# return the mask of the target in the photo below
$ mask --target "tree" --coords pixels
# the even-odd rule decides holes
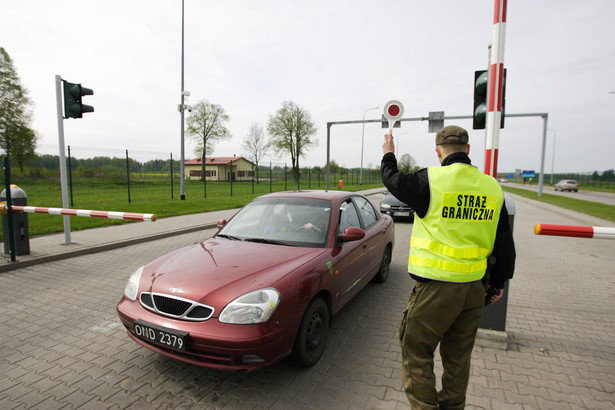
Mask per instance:
[[[250,127],[248,133],[244,139],[242,145],[242,149],[248,152],[247,156],[256,166],[256,181],[259,182],[258,171],[259,162],[267,152],[268,148],[266,141],[263,127],[259,123],[255,122]]]
[[[601,177],[602,180],[605,181],[615,181],[615,170],[611,169],[610,170],[604,171]]]
[[[409,154],[408,155],[407,153],[402,155],[399,161],[398,166],[399,170],[402,172],[408,173],[414,171],[418,168],[419,168],[417,164],[415,159]]]
[[[14,158],[22,171],[24,163],[35,157],[34,151],[36,146],[37,134],[30,128],[31,114],[27,107],[31,103],[26,89],[22,87],[20,80],[13,66],[13,62],[4,48],[0,47],[0,146],[8,156]]]
[[[216,144],[222,140],[231,138],[232,136],[230,132],[226,127],[224,123],[230,119],[222,106],[210,103],[209,101],[200,101],[193,106],[193,111],[187,119],[187,133],[197,144],[195,150],[195,154],[200,156],[202,160],[202,179],[205,179],[205,170],[206,156],[212,154]]]
[[[310,138],[316,134],[317,130],[316,126],[312,122],[310,114],[304,109],[292,101],[285,101],[275,115],[270,115],[267,129],[270,136],[270,141],[269,145],[279,154],[284,153],[290,153],[293,173],[295,182],[299,183],[299,163],[300,157],[305,156],[308,149],[318,145],[318,141]]]

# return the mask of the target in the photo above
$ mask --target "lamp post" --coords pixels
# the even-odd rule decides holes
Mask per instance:
[[[179,109],[181,120],[181,133],[180,156],[180,199],[185,201],[185,172],[184,168],[185,164],[184,147],[184,119],[185,103],[184,76],[184,0],[182,0],[182,22],[181,27],[182,31],[181,38],[181,101]]]
[[[360,185],[362,185],[363,179],[363,171],[364,141],[364,122],[362,124],[362,137],[361,152],[361,156],[360,181]],[[379,107],[374,107],[365,110],[363,116],[363,121],[366,121],[365,120],[365,116],[367,112],[367,111],[379,109]]]
[[[403,135],[409,134],[409,132],[404,132],[406,133],[399,134],[397,137],[396,149],[396,153],[395,154],[398,160],[399,160],[399,155],[398,157],[400,141],[400,137]]]
[[[549,129],[549,131],[553,132],[554,139],[553,140],[552,162],[551,176],[550,180],[551,184],[552,186],[554,182],[554,161],[555,153],[556,137],[556,133],[553,129]]]

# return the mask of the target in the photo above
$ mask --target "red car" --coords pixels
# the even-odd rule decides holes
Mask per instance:
[[[390,216],[381,214],[364,196],[343,191],[305,191],[268,194],[257,198],[240,210],[232,219],[219,221],[219,231],[212,238],[182,248],[161,257],[136,270],[129,279],[116,311],[133,340],[150,349],[166,356],[196,365],[226,370],[253,370],[267,366],[291,354],[299,365],[308,367],[317,363],[323,353],[329,327],[335,314],[372,279],[379,283],[387,280],[394,241],[394,227]]]

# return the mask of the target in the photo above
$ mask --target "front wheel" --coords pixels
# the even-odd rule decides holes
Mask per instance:
[[[296,363],[304,367],[310,367],[316,364],[320,359],[324,353],[330,320],[328,307],[324,301],[320,298],[316,298],[311,302],[303,316],[296,338],[293,348],[293,357]]]
[[[387,246],[385,249],[381,262],[378,273],[375,275],[373,280],[378,283],[384,283],[388,279],[390,267],[391,259],[391,249]]]

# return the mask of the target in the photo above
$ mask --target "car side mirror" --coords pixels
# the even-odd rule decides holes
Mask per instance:
[[[218,230],[222,229],[227,223],[227,221],[226,219],[222,219],[217,222],[217,226]]]
[[[349,227],[345,229],[344,233],[343,233],[337,237],[340,242],[347,242],[360,240],[364,238],[365,237],[365,233],[362,229],[354,227]]]

